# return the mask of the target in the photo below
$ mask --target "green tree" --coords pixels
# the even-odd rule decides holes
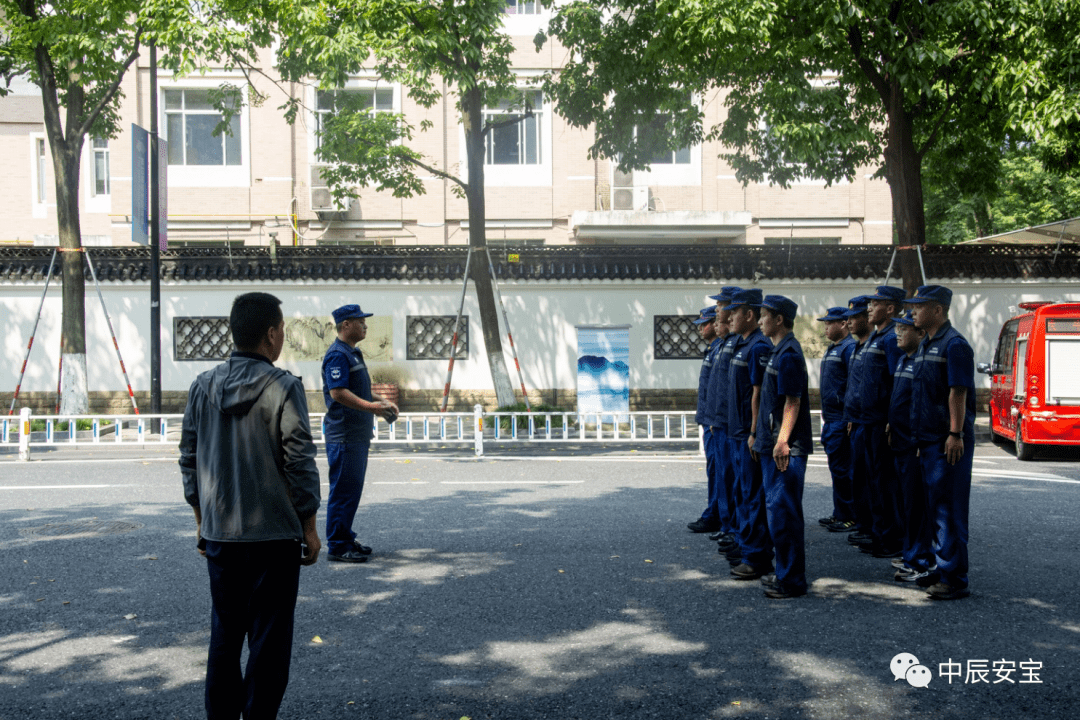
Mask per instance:
[[[531,116],[530,93],[522,92],[509,60],[515,46],[503,28],[506,0],[298,0],[274,6],[273,21],[281,37],[276,64],[283,80],[293,82],[315,81],[324,92],[345,87],[349,78],[366,71],[389,83],[400,83],[414,102],[427,109],[438,105],[450,91],[464,130],[467,162],[464,174],[437,164],[412,146],[417,133],[431,128],[427,120],[414,127],[403,114],[374,113],[345,93],[338,94],[334,113],[322,126],[318,157],[329,164],[323,175],[338,201],[346,201],[363,188],[392,192],[397,197],[410,197],[425,192],[418,171],[449,180],[468,201],[469,243],[474,252],[470,275],[476,286],[484,340],[499,407],[516,402],[503,354],[496,304],[486,254],[484,165],[487,136],[495,130]],[[285,106],[287,119],[294,120],[302,108],[300,98],[292,98]],[[485,117],[484,109],[502,103],[503,115]]]
[[[147,44],[153,41],[162,50],[161,66],[184,74],[222,57],[252,56],[258,45],[268,45],[271,37],[244,33],[245,11],[212,0],[196,4],[187,0],[103,0],[92,3],[68,0],[0,0],[0,16],[5,20],[0,35],[0,75],[5,78],[0,95],[6,95],[11,78],[24,75],[41,89],[45,128],[53,162],[63,289],[62,348],[64,379],[62,413],[79,414],[88,412],[85,329],[85,292],[78,194],[82,147],[88,135],[115,139],[120,129],[121,84]]]
[[[784,186],[802,175],[830,182],[853,177],[858,168],[883,162],[880,173],[889,183],[899,245],[909,247],[926,242],[922,173],[926,164],[958,153],[981,168],[1002,143],[1010,126],[1043,126],[1052,119],[1063,126],[1077,116],[1077,95],[1048,91],[1047,78],[1060,77],[1073,62],[1067,52],[1053,52],[1054,69],[1029,62],[1055,38],[1044,26],[1051,17],[1059,22],[1075,16],[1076,1],[1011,0],[992,4],[974,0],[583,0],[559,7],[549,32],[571,51],[566,65],[547,86],[570,124],[597,127],[593,153],[620,158],[624,167],[644,167],[655,148],[642,145],[642,134],[632,131],[643,119],[663,115],[672,119],[669,148],[706,138],[721,140],[731,151],[726,157],[743,183],[766,179]],[[702,93],[721,90],[729,113],[718,127],[702,128],[701,111],[687,101],[686,89]],[[920,276],[913,252],[903,252],[900,260],[906,286],[911,290]],[[995,173],[964,178],[967,184],[994,183]],[[1041,117],[1028,111],[1035,101],[1047,104]]]

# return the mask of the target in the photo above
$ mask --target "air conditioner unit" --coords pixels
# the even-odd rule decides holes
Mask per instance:
[[[632,186],[626,187],[612,186],[612,193],[611,206],[612,210],[631,211],[643,211],[648,210],[648,204],[649,194],[647,186]]]
[[[311,209],[317,211],[328,211],[341,210],[335,206],[333,199],[326,182],[322,176],[322,172],[326,165],[312,164],[310,167],[310,179]]]

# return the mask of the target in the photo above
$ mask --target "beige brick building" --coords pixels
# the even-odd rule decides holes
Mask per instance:
[[[891,202],[885,181],[870,179],[871,167],[851,181],[826,188],[823,182],[807,181],[785,190],[765,184],[741,185],[720,155],[723,149],[714,143],[682,150],[647,172],[618,173],[609,161],[588,159],[591,133],[569,128],[541,95],[535,118],[492,134],[486,167],[488,236],[492,244],[591,244],[646,243],[757,244],[767,243],[882,244],[892,240]],[[407,200],[365,189],[348,209],[334,208],[322,183],[315,153],[320,108],[332,106],[332,96],[298,84],[281,87],[257,77],[257,89],[268,98],[259,105],[244,105],[231,138],[213,138],[210,131],[220,118],[209,106],[205,92],[224,83],[244,84],[239,73],[212,72],[178,80],[159,74],[159,128],[169,145],[168,234],[172,245],[270,244],[272,236],[280,244],[465,244],[468,224],[466,202],[452,193],[452,183],[430,176],[423,178],[426,194]],[[0,242],[55,244],[57,233],[52,169],[36,88],[23,84],[0,103],[0,151],[7,160],[2,177]],[[121,134],[113,140],[90,140],[84,150],[81,204],[84,245],[125,245],[131,243],[131,124],[150,127],[150,77],[146,59],[124,79]],[[430,165],[465,175],[463,137],[451,93],[430,110],[415,105],[400,86],[377,82],[375,77],[355,77],[344,91],[364,93],[376,111],[402,112],[417,130],[414,146]],[[542,14],[507,16],[507,27],[518,47],[513,59],[524,89],[543,72],[559,66],[566,52],[552,43],[537,54],[532,39],[546,17]],[[295,125],[287,124],[278,108],[288,95],[301,98],[306,108]],[[723,97],[703,97],[708,125],[722,121]],[[431,121],[430,130],[418,131],[423,120]]]

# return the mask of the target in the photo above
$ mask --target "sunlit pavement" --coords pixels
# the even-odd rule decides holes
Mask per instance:
[[[373,455],[356,528],[376,553],[366,566],[321,562],[303,571],[291,679],[280,718],[558,718],[1074,718],[1080,702],[1080,604],[1076,601],[1079,471],[1076,453],[1057,451],[1020,464],[1007,447],[978,446],[970,520],[972,597],[940,604],[893,580],[889,562],[862,555],[815,522],[831,508],[824,455],[811,457],[805,497],[810,595],[795,600],[768,600],[759,583],[734,581],[714,545],[684,527],[702,511],[705,467],[692,444],[657,446],[610,445],[493,447],[479,460],[466,448],[379,447]],[[30,464],[0,455],[0,718],[201,718],[203,669],[209,630],[209,593],[203,561],[194,551],[194,521],[184,502],[173,448],[36,451]],[[889,667],[894,655],[911,652],[929,672],[929,686],[917,688]]]

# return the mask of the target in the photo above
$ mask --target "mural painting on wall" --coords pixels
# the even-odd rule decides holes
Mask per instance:
[[[615,414],[619,422],[628,421],[629,404],[629,327],[577,327],[578,341],[577,393],[577,412],[586,414],[601,413],[608,421]]]
[[[331,319],[324,317],[285,318],[285,341],[280,360],[293,362],[312,361],[321,362],[329,346],[336,338],[335,326]],[[368,333],[366,338],[359,346],[363,353],[366,362],[389,362],[393,360],[392,345],[392,318],[388,316],[374,316],[367,318]]]

